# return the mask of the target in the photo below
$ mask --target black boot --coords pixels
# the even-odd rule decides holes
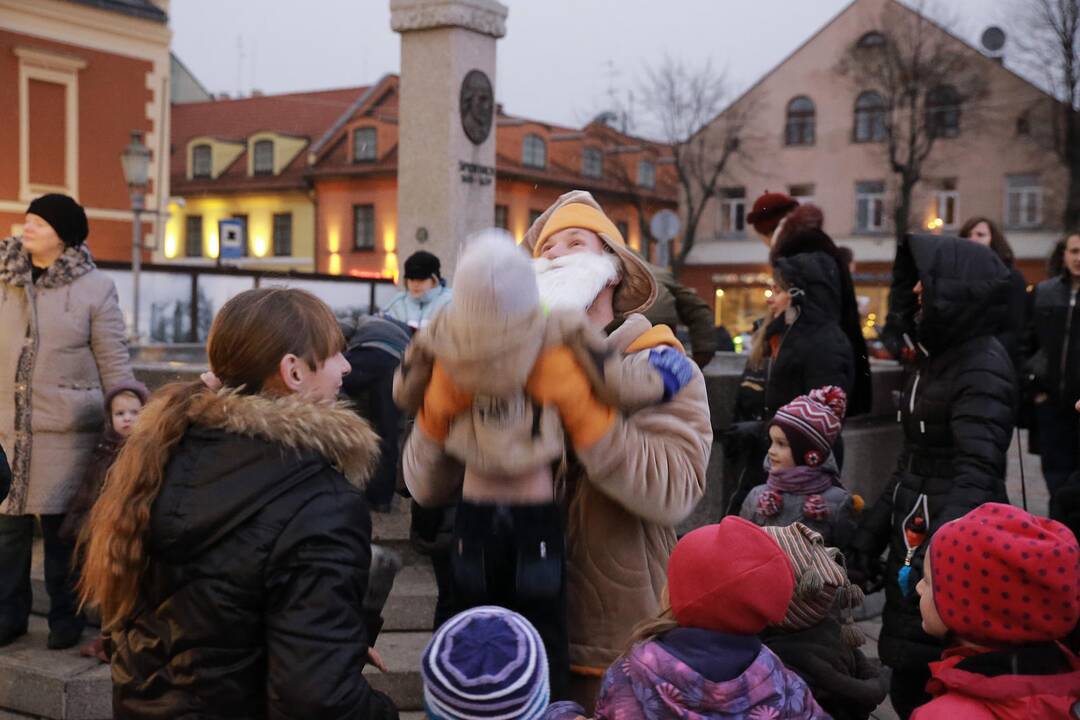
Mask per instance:
[[[22,636],[26,634],[28,629],[26,623],[18,627],[14,626],[0,626],[0,648],[9,645]]]
[[[80,641],[85,624],[84,620],[80,617],[75,617],[58,622],[50,630],[47,642],[47,647],[52,650],[58,650],[67,649],[76,646]]]

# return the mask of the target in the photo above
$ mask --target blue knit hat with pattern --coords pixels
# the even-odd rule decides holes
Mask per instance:
[[[421,668],[426,713],[433,720],[532,720],[541,718],[549,702],[549,679],[547,658],[542,641],[536,629],[521,615],[501,607],[483,606],[462,612],[443,624],[431,639],[424,653]]]

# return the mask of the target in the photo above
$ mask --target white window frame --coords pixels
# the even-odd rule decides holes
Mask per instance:
[[[534,133],[530,133],[523,138],[522,151],[522,164],[526,167],[538,169],[545,169],[547,166],[547,144],[543,137]]]
[[[274,159],[275,149],[273,140],[264,138],[256,141],[252,145],[252,176],[259,176],[274,175]],[[269,146],[269,166],[261,169],[259,165],[259,148]]]
[[[718,229],[718,234],[721,238],[742,237],[746,235],[746,204],[745,189],[742,197],[733,197],[725,195],[725,193],[739,190],[739,188],[728,188],[720,190],[720,203]]]
[[[378,142],[377,129],[374,127],[367,126],[363,127],[354,128],[352,133],[353,147],[353,162],[359,163],[376,161],[378,156]],[[371,140],[370,147],[365,143],[363,145],[357,142],[358,136],[362,134],[366,134],[370,133]]]
[[[1020,229],[1039,228],[1043,223],[1043,190],[1040,175],[1032,173],[1021,175],[1006,175],[1006,189],[1004,209],[1003,214],[1008,228]],[[1017,182],[1026,177],[1034,177],[1034,184],[1018,185],[1014,187],[1011,182],[1014,178]],[[1012,201],[1014,196],[1018,198],[1019,217],[1012,217]],[[1034,207],[1035,220],[1026,220],[1025,216],[1032,203]]]
[[[862,234],[879,233],[884,231],[886,222],[885,201],[885,191],[884,184],[882,181],[882,191],[860,191],[857,186],[862,183],[856,183],[855,206],[855,234]],[[868,222],[866,226],[859,226],[860,207],[862,203],[866,205],[866,215]],[[869,183],[878,181],[864,181]]]
[[[603,178],[603,152],[597,148],[592,147],[588,147],[583,150],[582,159],[582,173],[585,177],[596,178]]]
[[[213,179],[213,146],[208,143],[197,143],[191,147],[191,179]],[[207,150],[207,166],[205,174],[200,174],[197,170],[196,165],[197,151],[204,146]]]
[[[654,189],[656,185],[656,165],[650,160],[643,159],[638,161],[638,171],[637,175],[638,181],[638,185],[643,188]]]
[[[941,218],[943,221],[942,229],[954,229],[958,226],[959,210],[959,190],[937,190],[935,196],[935,218]],[[948,204],[951,199],[952,203],[952,218],[948,217]]]

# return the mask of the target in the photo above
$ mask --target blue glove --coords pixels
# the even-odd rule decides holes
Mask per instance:
[[[660,375],[664,384],[663,402],[668,401],[678,393],[693,377],[693,363],[686,355],[670,347],[665,346],[651,349],[648,362]]]

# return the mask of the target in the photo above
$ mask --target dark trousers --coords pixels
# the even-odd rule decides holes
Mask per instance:
[[[0,514],[0,635],[6,630],[25,628],[33,605],[30,579],[32,548],[34,535],[35,515],[12,516]],[[84,622],[78,615],[75,588],[76,577],[72,570],[74,543],[60,539],[59,530],[65,515],[41,515],[40,522],[44,543],[44,564],[46,588],[51,601],[48,619],[50,629],[56,629],[67,624]]]
[[[458,506],[452,555],[456,608],[458,612],[481,605],[496,605],[518,612],[533,624],[543,641],[548,658],[552,701],[565,699],[569,672],[569,651],[566,613],[564,529],[560,510],[556,504],[522,505],[475,504],[464,501]]]
[[[918,668],[894,668],[892,672],[889,695],[894,709],[901,720],[906,720],[916,708],[931,701],[931,697],[926,690],[926,685],[930,678],[929,665]]]
[[[1038,425],[1042,470],[1047,487],[1051,497],[1065,483],[1073,472],[1078,469],[1078,440],[1077,433],[1079,417],[1073,408],[1063,408],[1053,401],[1048,401],[1036,406],[1036,416]]]

